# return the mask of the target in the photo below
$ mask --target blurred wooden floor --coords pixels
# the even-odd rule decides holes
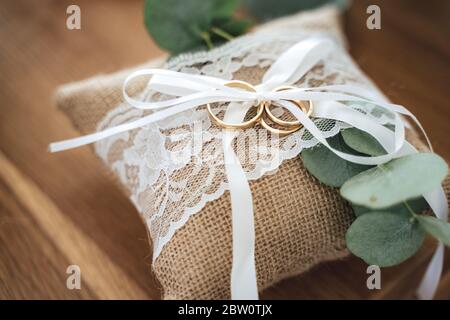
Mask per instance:
[[[141,63],[162,53],[147,36],[142,20],[142,1],[88,1],[14,0],[0,3],[0,299],[76,299],[133,298],[160,299],[160,290],[150,271],[150,252],[144,227],[131,203],[109,179],[100,164],[88,148],[52,155],[46,152],[48,142],[77,135],[66,118],[55,109],[52,97],[55,87],[61,84],[85,78],[97,73],[106,73]],[[450,161],[450,86],[450,1],[365,1],[357,0],[345,17],[344,22],[352,54],[361,66],[391,99],[407,106],[417,115],[429,133],[437,152]],[[434,241],[428,241],[419,255],[398,267],[385,269],[382,273],[382,291],[369,291],[366,287],[366,265],[356,258],[324,264],[301,276],[286,280],[266,291],[262,297],[272,299],[295,298],[411,298],[424,267],[432,252]],[[70,31],[65,28],[66,7],[73,2],[80,5],[82,12],[82,31]],[[382,31],[371,31],[365,28],[366,8],[370,4],[379,4],[382,10]],[[82,289],[70,291],[66,287],[66,267],[71,264],[79,265],[82,273]],[[450,273],[448,259],[436,298],[450,299]]]

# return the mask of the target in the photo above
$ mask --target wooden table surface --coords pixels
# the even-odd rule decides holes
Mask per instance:
[[[142,20],[143,1],[86,1],[17,0],[0,2],[0,299],[136,299],[157,299],[161,298],[160,287],[151,272],[151,254],[144,226],[132,205],[109,178],[88,147],[51,156],[46,150],[49,142],[77,135],[69,122],[55,107],[52,95],[58,85],[86,78],[95,74],[111,72],[140,63],[163,54],[146,33]],[[344,17],[344,24],[352,55],[363,69],[392,100],[408,107],[422,122],[434,143],[435,151],[450,161],[450,93],[450,2],[441,0],[415,1],[356,1]],[[355,257],[320,265],[304,275],[286,280],[265,291],[262,297],[270,299],[299,298],[411,298],[426,264],[430,259],[435,243],[429,239],[418,255],[399,266],[382,270],[382,290],[369,291],[366,286],[366,265]],[[65,26],[66,7],[73,2],[81,6],[82,30],[68,31]],[[366,9],[369,4],[379,4],[382,14],[382,30],[371,31],[366,28]],[[82,290],[67,290],[66,285],[66,268],[73,263],[81,267]],[[448,257],[437,295],[441,299],[450,299],[450,271]]]

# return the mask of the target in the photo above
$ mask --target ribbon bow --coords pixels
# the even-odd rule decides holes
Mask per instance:
[[[301,124],[321,143],[334,153],[345,160],[364,165],[378,165],[407,154],[418,151],[405,140],[405,125],[401,115],[409,116],[421,129],[431,150],[431,145],[423,128],[414,115],[401,105],[388,103],[379,93],[354,85],[334,85],[306,88],[297,88],[279,91],[275,88],[291,85],[298,81],[313,67],[328,56],[335,48],[332,41],[323,37],[315,36],[299,42],[283,53],[272,65],[264,75],[261,84],[254,86],[255,91],[246,91],[227,86],[228,80],[201,75],[195,75],[160,69],[145,69],[136,71],[127,77],[123,86],[123,98],[132,106],[140,109],[156,111],[137,120],[106,129],[102,131],[72,139],[50,144],[50,151],[55,152],[86,145],[129,130],[136,129],[199,106],[217,102],[243,102],[239,104],[230,104],[225,112],[224,121],[231,123],[242,123],[244,118],[252,104],[275,102],[290,111]],[[232,209],[232,222],[233,256],[231,276],[231,295],[233,299],[258,299],[258,292],[254,253],[255,238],[252,195],[245,173],[230,144],[237,134],[237,130],[223,130],[223,146],[226,174],[230,190]],[[387,151],[385,155],[370,157],[351,155],[332,148],[322,133],[303,110],[288,101],[303,100],[314,101],[313,117],[332,119],[344,122],[368,133],[376,139]],[[440,242],[418,290],[419,297],[431,300],[437,287],[442,270],[444,248]],[[126,90],[129,81],[140,76],[152,76],[148,84],[150,88],[164,94],[168,94],[177,98],[154,102],[140,101],[129,96]],[[362,113],[347,106],[341,101],[352,101],[370,103],[389,111],[394,115],[394,132],[375,122]],[[441,187],[434,191],[423,195],[436,215],[441,219],[447,220],[448,211],[445,193]]]

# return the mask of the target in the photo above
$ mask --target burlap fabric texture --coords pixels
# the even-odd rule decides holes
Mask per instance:
[[[338,190],[321,184],[306,171],[298,157],[284,162],[275,174],[265,176],[250,183],[253,196],[256,233],[256,264],[258,280],[258,288],[262,290],[284,278],[304,272],[318,263],[329,260],[334,260],[348,255],[345,244],[345,233],[354,218],[351,208],[340,196]],[[222,197],[207,204],[202,211],[192,216],[163,249],[153,266],[153,270],[162,287],[164,299],[226,299],[230,297],[230,279],[232,252],[230,195],[227,191]],[[111,110],[123,101],[121,89],[124,79],[132,70],[126,70],[116,74],[96,77],[82,82],[61,87],[57,93],[57,105],[83,134],[95,131],[98,122]],[[303,24],[306,29],[331,30],[339,30],[337,11],[328,9],[324,12],[318,12],[321,18],[318,24],[317,13],[299,15],[295,21],[296,27]],[[261,74],[258,70],[249,68],[235,77],[255,84],[260,80]],[[409,131],[409,140],[418,147],[424,148],[418,138]],[[151,61],[144,66],[159,66],[162,61]],[[143,82],[134,84],[136,93],[144,86]],[[262,28],[268,28],[280,22],[276,22]],[[450,182],[446,181],[446,191]]]

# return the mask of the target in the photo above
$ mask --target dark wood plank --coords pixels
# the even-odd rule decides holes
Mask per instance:
[[[45,194],[79,232],[85,234],[134,284],[136,293],[127,291],[129,297],[159,298],[161,293],[152,278],[150,266],[151,254],[145,229],[135,209],[111,181],[98,161],[89,150],[79,150],[55,157],[46,152],[48,143],[55,139],[77,135],[64,116],[56,111],[52,98],[55,88],[60,84],[85,78],[99,72],[111,72],[124,67],[144,62],[148,57],[160,55],[160,51],[152,44],[141,25],[142,1],[81,2],[83,25],[81,31],[68,31],[65,26],[65,10],[69,1],[43,1],[39,3],[32,1],[10,1],[0,4],[0,39],[8,39],[0,43],[0,82],[4,84],[0,90],[2,113],[9,116],[0,116],[0,145],[7,158]],[[12,240],[5,249],[18,259],[28,259],[15,247],[22,244]],[[67,262],[61,260],[56,267],[64,279]],[[46,297],[45,287],[39,287],[32,296]],[[40,245],[30,240],[30,250],[38,254]],[[54,297],[65,298],[67,289],[55,291]],[[69,255],[70,263],[81,265],[86,261],[77,261]],[[114,292],[116,296],[127,298],[126,293]],[[62,236],[68,231],[56,226]],[[98,273],[102,270],[102,266],[98,265]],[[111,275],[105,274],[105,282]],[[129,34],[136,35],[133,41]],[[16,276],[25,276],[18,271]],[[41,263],[41,269],[47,266]],[[15,294],[9,297],[21,297]],[[61,285],[59,280],[54,285]]]

